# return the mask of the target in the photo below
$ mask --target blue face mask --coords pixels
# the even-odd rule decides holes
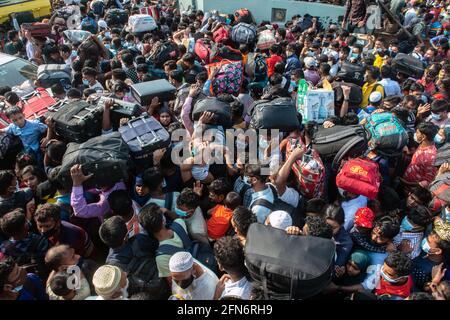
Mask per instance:
[[[408,276],[403,276],[395,279],[391,277],[387,274],[384,272],[383,267],[380,272],[380,273],[384,280],[390,283],[397,283],[401,281],[407,277]]]
[[[440,115],[439,114],[431,113],[431,118],[434,120],[440,120]]]
[[[21,286],[17,286],[11,290],[11,291],[15,293],[19,293],[23,288],[23,285],[19,285]]]
[[[434,138],[434,142],[437,144],[441,144],[445,142],[445,138],[438,134],[436,134]]]
[[[430,250],[431,248],[427,240],[427,238],[424,238],[421,243],[421,247],[424,252],[428,254],[430,253]]]
[[[88,86],[89,86],[89,81],[87,79],[83,79],[82,81],[83,85]]]
[[[175,208],[175,212],[178,216],[183,217],[187,217],[187,212],[182,210],[178,208]]]
[[[407,217],[404,217],[402,221],[401,226],[400,226],[403,231],[409,232],[413,230],[414,228],[414,226],[412,225]]]
[[[355,59],[355,60],[359,58],[359,54],[353,53],[352,53],[350,57],[351,59]]]

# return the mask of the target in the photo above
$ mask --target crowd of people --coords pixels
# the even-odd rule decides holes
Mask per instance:
[[[384,33],[366,34],[367,15],[365,1],[349,0],[342,24],[323,25],[318,17],[294,15],[284,26],[254,20],[249,10],[241,9],[231,13],[193,11],[180,13],[174,1],[133,0],[129,2],[92,0],[77,2],[81,22],[73,26],[64,14],[73,3],[54,4],[54,15],[42,22],[51,26],[51,35],[42,37],[25,28],[10,29],[2,52],[24,58],[38,66],[58,64],[71,69],[70,80],[46,84],[38,78],[28,84],[34,91],[44,87],[55,101],[66,105],[85,101],[95,105],[101,96],[108,97],[101,110],[101,138],[112,139],[132,118],[121,118],[119,127],[112,124],[115,101],[139,104],[139,116],[152,117],[170,134],[182,129],[189,155],[180,163],[172,158],[177,141],[152,151],[144,161],[129,162],[126,177],[98,185],[95,172],[83,170],[87,156],[70,167],[68,187],[61,174],[69,154],[74,152],[69,136],[60,136],[57,123],[50,112],[36,118],[25,111],[28,105],[17,89],[0,87],[2,119],[9,122],[1,131],[0,210],[0,300],[218,300],[222,299],[253,300],[268,298],[435,300],[450,300],[450,152],[450,97],[449,4],[444,1],[390,0],[389,7],[402,24],[395,35]],[[310,121],[298,96],[305,80],[308,92],[333,91],[334,115],[320,121]],[[133,86],[146,82],[150,88],[157,79],[166,79],[176,90],[170,100],[158,95],[140,105]],[[227,129],[280,129],[277,134],[233,142],[240,157],[231,157]],[[138,26],[126,22],[136,15],[152,16],[156,26],[149,31],[133,32]],[[195,157],[213,145],[224,160],[220,163],[195,162]],[[195,119],[196,108],[205,101],[221,106],[220,110],[207,109]],[[296,273],[318,274],[324,264],[324,269],[314,282],[304,283]],[[63,32],[78,28],[85,37],[78,42]],[[359,141],[346,150],[342,141],[347,132]],[[258,161],[250,163],[253,142],[258,145]],[[214,137],[201,134],[207,128],[214,128]],[[283,280],[269,274],[284,270]],[[125,22],[110,12],[126,13]],[[253,263],[256,250],[260,264]],[[332,248],[329,260],[325,248]],[[276,121],[272,126],[257,125]],[[310,288],[310,294],[298,293]]]

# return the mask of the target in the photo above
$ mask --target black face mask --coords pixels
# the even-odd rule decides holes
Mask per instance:
[[[182,288],[183,289],[185,289],[189,287],[192,283],[194,279],[195,278],[191,275],[192,276],[188,279],[183,280],[179,281],[177,281],[178,286]]]

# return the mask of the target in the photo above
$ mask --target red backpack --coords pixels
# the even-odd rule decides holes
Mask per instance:
[[[230,33],[228,29],[224,27],[221,27],[213,33],[213,36],[214,42],[219,43],[225,43],[229,41],[230,37]]]
[[[336,178],[336,183],[337,187],[358,195],[362,195],[372,200],[376,198],[381,182],[381,176],[379,172],[379,164],[368,159],[354,158],[356,159],[351,159],[345,162],[339,172]]]
[[[206,64],[212,63],[211,62],[211,56],[212,50],[211,45],[212,44],[208,43],[208,40],[202,39],[198,39],[195,44],[194,49],[195,54]]]

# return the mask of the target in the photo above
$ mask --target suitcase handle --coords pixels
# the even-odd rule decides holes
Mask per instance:
[[[136,138],[138,141],[141,147],[143,147],[145,144],[139,136],[132,124],[130,123],[135,121],[129,121],[127,124],[130,129],[136,134]],[[152,143],[154,141],[158,141],[160,140],[155,131],[149,127],[147,121],[146,123],[145,118],[142,118],[143,123],[144,123],[147,128],[152,134],[155,137],[152,139]]]

